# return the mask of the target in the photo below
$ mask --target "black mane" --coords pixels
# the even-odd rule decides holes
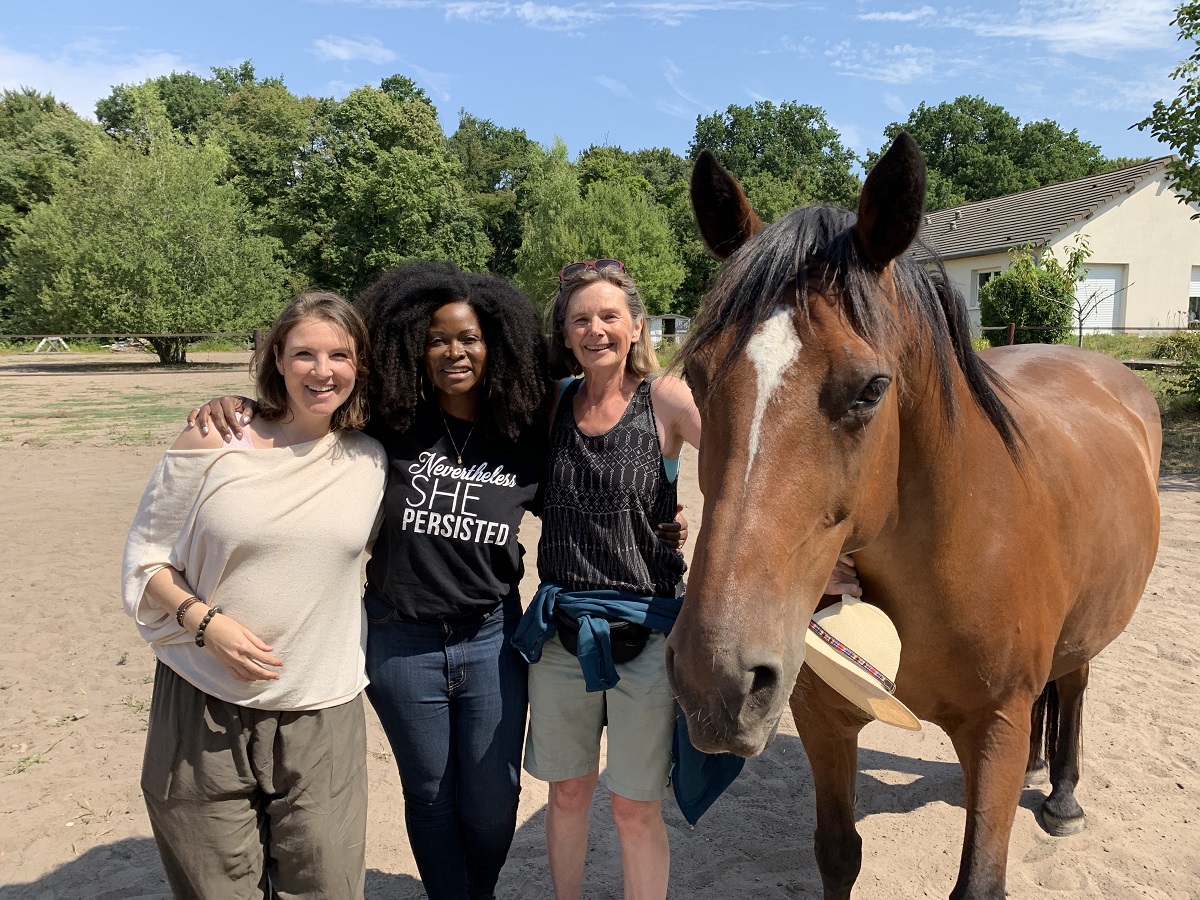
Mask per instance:
[[[903,327],[877,299],[879,280],[861,254],[853,237],[854,214],[834,206],[816,206],[795,210],[763,230],[730,257],[706,299],[677,360],[685,366],[721,334],[733,333],[728,352],[714,380],[722,378],[762,322],[792,293],[791,303],[807,315],[808,287],[836,286],[842,309],[854,331],[873,346],[889,345],[899,337]],[[999,393],[1009,394],[1005,381],[974,352],[965,304],[952,286],[941,263],[927,247],[920,245],[922,255],[935,261],[931,272],[909,253],[894,261],[893,276],[902,313],[916,324],[917,340],[930,342],[947,417],[952,424],[959,419],[952,387],[953,367],[957,365],[965,375],[973,399],[998,432],[1014,460],[1018,459],[1019,428]]]

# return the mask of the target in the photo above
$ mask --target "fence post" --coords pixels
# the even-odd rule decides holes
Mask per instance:
[[[256,352],[260,347],[263,340],[262,328],[255,328],[253,331],[253,348]]]
[[[1011,346],[1015,343],[1015,336],[1016,326],[1014,322],[1009,322],[1007,328],[1007,344]]]

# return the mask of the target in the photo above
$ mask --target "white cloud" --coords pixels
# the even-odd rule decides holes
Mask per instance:
[[[796,4],[783,2],[764,2],[764,0],[709,0],[705,3],[700,0],[659,0],[659,2],[639,2],[624,4],[610,3],[605,7],[638,17],[656,21],[664,25],[675,26],[700,14],[718,12],[748,12],[760,10],[789,9]]]
[[[849,41],[841,41],[828,49],[824,54],[831,59],[831,66],[837,73],[893,84],[905,84],[927,79],[935,70],[935,64],[944,67],[945,63],[932,48],[901,44],[885,47],[875,43],[869,43],[858,48]]]
[[[610,77],[602,75],[593,76],[593,80],[612,93],[624,97],[631,97],[632,95],[629,88],[624,83]]]
[[[566,6],[533,2],[512,2],[508,0],[309,0],[322,5],[340,4],[367,8],[404,9],[427,7],[441,7],[446,19],[473,22],[487,22],[510,18],[534,28],[563,32],[574,32],[591,23],[616,18],[632,18],[653,21],[662,25],[675,26],[703,14],[728,12],[732,13],[793,8],[797,3],[784,0],[640,0],[636,2],[622,2],[611,0],[595,4],[577,3]]]
[[[319,5],[347,5],[367,8],[390,9],[408,9],[429,7],[434,5],[433,0],[308,0]]]
[[[110,94],[114,85],[135,84],[176,71],[208,71],[205,67],[193,66],[177,55],[165,52],[149,51],[121,57],[113,54],[103,40],[78,42],[52,58],[0,46],[0,88],[9,89],[32,87],[44,93],[51,93],[58,100],[67,104],[80,115],[93,119],[96,102]]]
[[[703,110],[708,110],[712,108],[684,91],[680,84],[680,77],[685,73],[670,59],[666,59],[664,75],[668,84],[677,95],[693,106]]]
[[[1163,72],[1149,72],[1137,77],[1096,74],[1086,75],[1073,88],[1068,96],[1070,106],[1112,112],[1125,112],[1130,114],[1130,123],[1142,119],[1152,107],[1155,101],[1173,95],[1175,89]]]
[[[517,3],[501,2],[497,0],[464,0],[443,5],[445,18],[477,22],[486,22],[506,18],[514,18],[528,26],[544,30],[559,31],[576,31],[588,24],[605,19],[606,15],[579,5],[568,7],[530,2]]]
[[[918,21],[936,16],[936,11],[933,7],[926,5],[916,9],[904,12],[898,11],[889,11],[858,14],[856,18],[863,21],[901,22],[909,22]]]
[[[322,62],[335,61],[344,62],[365,61],[375,64],[381,64],[395,60],[396,55],[375,38],[356,39],[333,36],[328,36],[314,41],[314,53]]]
[[[911,107],[902,100],[899,95],[891,92],[885,92],[880,98],[887,109],[894,114],[898,116],[907,116]]]
[[[1167,26],[1174,14],[1175,0],[1035,0],[1020,0],[1018,10],[1003,14],[969,12],[943,19],[942,24],[969,30],[982,37],[1023,39],[1045,43],[1058,52],[1100,58],[1117,57],[1122,51],[1145,50],[1159,47],[1168,48],[1173,42],[1174,34]]]
[[[688,108],[682,105],[663,100],[658,100],[655,107],[660,111],[674,117],[685,119],[695,119],[695,113]]]

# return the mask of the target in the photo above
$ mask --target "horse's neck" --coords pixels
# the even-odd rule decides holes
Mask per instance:
[[[964,490],[972,490],[998,449],[1006,464],[1008,458],[1001,439],[971,393],[966,377],[959,367],[954,366],[950,386],[953,414],[952,418],[933,365],[917,360],[911,373],[913,389],[907,392],[900,405],[900,451],[896,518],[909,528],[921,521],[941,516],[960,508],[964,500]]]

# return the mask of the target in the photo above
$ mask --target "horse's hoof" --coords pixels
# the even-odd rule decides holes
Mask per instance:
[[[1046,763],[1042,762],[1039,764],[1026,770],[1024,778],[1024,787],[1029,788],[1045,785],[1049,782],[1049,769]]]
[[[1041,813],[1043,826],[1048,833],[1056,837],[1065,837],[1074,835],[1083,831],[1086,826],[1086,816],[1081,812],[1078,816],[1064,817],[1059,817],[1050,812],[1043,806]]]

